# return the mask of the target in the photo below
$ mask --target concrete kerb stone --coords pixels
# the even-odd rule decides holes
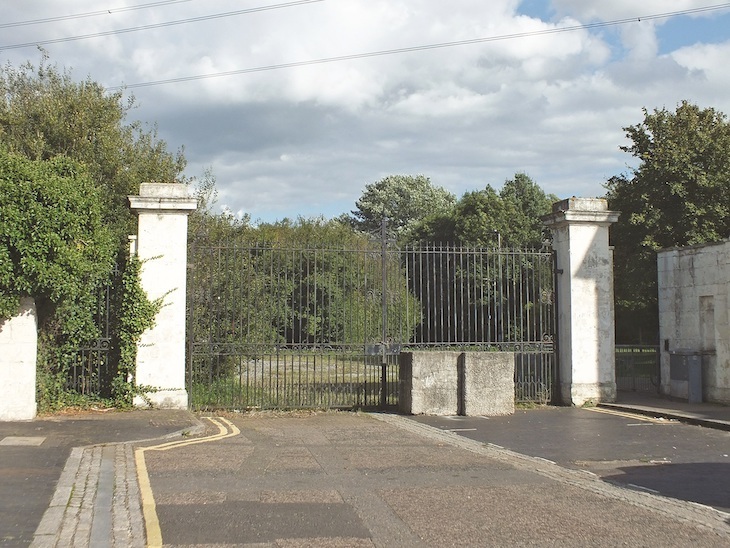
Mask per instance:
[[[469,439],[452,432],[443,431],[398,415],[372,413],[373,417],[384,422],[431,439],[470,451],[540,475],[547,478],[664,515],[673,519],[705,527],[730,540],[730,514],[702,504],[674,499],[639,490],[635,490],[605,482],[592,472],[565,468],[548,460],[519,453],[491,444],[486,444]]]
[[[607,403],[603,402],[598,404],[599,407],[634,413],[651,417],[663,417],[663,418],[697,426],[730,432],[730,421],[721,419],[705,418],[686,413],[679,412],[665,409],[649,408],[643,408],[639,406],[616,403]]]
[[[197,418],[192,417],[196,424],[191,428],[185,428],[160,437],[92,445],[73,448],[61,474],[49,506],[45,512],[35,532],[31,548],[41,548],[63,546],[89,546],[94,517],[94,508],[100,480],[111,482],[112,494],[110,507],[104,510],[111,510],[111,521],[102,526],[109,531],[110,545],[122,547],[145,546],[143,521],[133,451],[134,445],[179,437],[186,434],[196,435],[206,428]],[[112,460],[110,468],[105,468],[106,476],[101,478],[102,464],[105,453],[104,449],[114,447],[114,452],[106,451],[106,459]]]
[[[118,447],[116,454],[115,475],[115,486],[112,510],[112,537],[114,546],[144,546],[144,522],[141,510],[139,506],[140,496],[139,487],[137,482],[133,448],[131,443],[126,443]]]

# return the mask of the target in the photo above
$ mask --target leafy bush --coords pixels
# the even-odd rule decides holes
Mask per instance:
[[[55,315],[62,319],[59,327],[62,334],[76,341],[93,336],[96,328],[92,316],[94,293],[89,289],[99,287],[112,271],[114,263],[115,244],[103,222],[101,196],[80,165],[70,159],[58,157],[45,161],[33,161],[21,156],[0,151],[0,318],[7,318],[15,313],[21,296],[35,297],[39,311],[39,319],[43,322]]]
[[[21,297],[33,297],[36,302],[39,324],[45,336],[41,339],[41,408],[49,398],[57,400],[63,376],[70,366],[74,351],[80,344],[98,337],[98,330],[93,316],[97,290],[108,278],[114,267],[115,241],[103,222],[101,196],[81,165],[67,158],[57,157],[44,161],[32,160],[0,150],[0,320],[15,315]]]

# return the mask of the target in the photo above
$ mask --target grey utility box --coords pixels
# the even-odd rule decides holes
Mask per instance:
[[[675,398],[687,400],[690,403],[702,403],[702,357],[700,352],[688,350],[677,350],[670,352],[670,396]]]

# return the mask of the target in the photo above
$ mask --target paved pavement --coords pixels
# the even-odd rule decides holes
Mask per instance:
[[[413,417],[417,421],[483,443],[495,444],[523,454],[552,461],[563,467],[589,471],[610,482],[641,489],[682,500],[713,506],[719,510],[730,513],[730,432],[691,424],[699,413],[717,415],[715,426],[724,427],[723,413],[728,416],[730,408],[706,405],[704,409],[694,408],[689,423],[666,417],[682,417],[686,410],[681,405],[665,412],[657,407],[664,402],[655,398],[642,398],[642,406],[633,407],[625,400],[620,404],[585,409],[548,407],[527,411],[519,410],[513,415],[505,417]]]
[[[691,434],[706,447],[693,449],[705,465],[713,464],[702,451],[720,455],[730,452],[730,434],[721,430],[684,426],[667,421],[629,427],[625,419],[619,429],[615,415],[577,409],[546,409],[520,412],[508,419],[477,419],[504,438],[502,443],[467,438],[473,430],[453,426],[461,419],[450,419],[451,428],[423,424],[425,418],[363,413],[265,414],[198,419],[186,412],[148,411],[54,418],[24,423],[0,423],[0,546],[139,546],[150,545],[181,546],[466,546],[473,545],[596,546],[717,546],[730,545],[730,513],[722,512],[724,499],[695,502],[684,496],[658,496],[647,489],[624,489],[606,470],[625,476],[630,466],[608,464],[597,440],[627,456],[632,448],[651,456],[662,453],[679,433],[683,441]],[[544,438],[569,439],[555,434],[555,424],[576,439],[584,456],[552,459],[524,450],[542,429]],[[653,409],[655,416],[672,413],[701,414],[707,425],[721,427],[730,420],[730,408],[707,406],[691,410],[660,399],[625,404]],[[729,478],[727,457],[716,456],[716,468],[678,469],[679,477]],[[690,464],[692,447],[674,444],[679,452],[672,464]],[[639,457],[636,469],[669,469],[670,463],[650,467]],[[500,430],[492,426],[506,420],[522,422]],[[626,430],[643,432],[639,440],[626,440]]]
[[[130,440],[158,438],[199,428],[199,421],[192,415],[183,411],[149,411],[123,412],[92,412],[70,415],[60,415],[22,422],[0,422],[0,546],[28,546],[46,512],[50,518],[57,515],[59,506],[69,502],[73,488],[75,498],[70,505],[77,504],[79,495],[85,493],[86,521],[90,519],[89,505],[93,504],[97,486],[94,481],[102,471],[106,480],[114,452],[125,449],[124,443]],[[54,524],[47,519],[44,525],[46,529]],[[77,469],[83,459],[83,467]],[[68,495],[64,501],[63,493]]]

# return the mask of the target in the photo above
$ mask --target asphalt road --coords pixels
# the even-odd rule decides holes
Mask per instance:
[[[626,485],[682,500],[696,502],[730,513],[730,432],[625,413],[618,413],[602,409],[562,408],[551,407],[517,411],[513,416],[497,417],[445,417],[417,416],[413,420],[481,442],[494,444],[520,453],[549,460],[565,467],[589,470],[609,482]]]

